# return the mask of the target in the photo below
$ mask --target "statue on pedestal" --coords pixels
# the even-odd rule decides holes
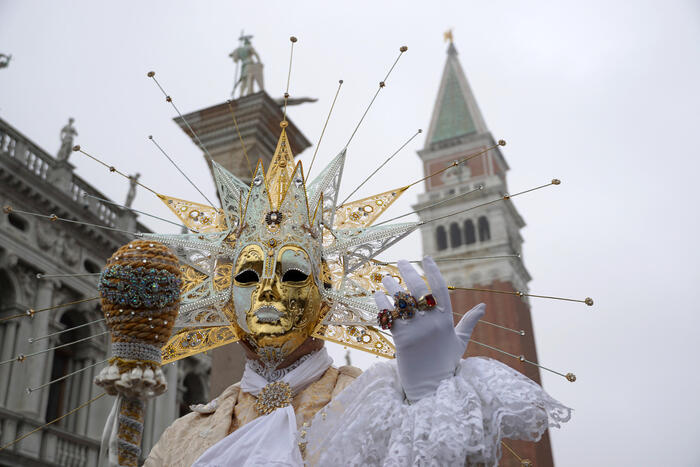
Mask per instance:
[[[0,54],[0,69],[7,67],[11,61],[12,55]]]
[[[263,75],[262,71],[263,65],[259,56],[251,44],[252,35],[242,35],[239,39],[242,43],[239,47],[232,51],[229,55],[237,65],[239,61],[241,65],[241,71],[232,91],[231,96],[235,97],[236,90],[240,88],[239,98],[254,93],[254,86],[256,82],[260,90],[264,90]]]
[[[74,137],[78,135],[76,130],[73,125],[74,120],[73,118],[69,118],[68,124],[64,126],[61,130],[60,136],[61,140],[61,146],[58,153],[57,158],[60,161],[67,161],[71,154],[74,141]]]
[[[140,173],[138,173],[129,176],[129,182],[130,184],[125,203],[125,207],[131,207],[133,203],[136,193],[136,187],[138,183],[138,180],[140,176]]]

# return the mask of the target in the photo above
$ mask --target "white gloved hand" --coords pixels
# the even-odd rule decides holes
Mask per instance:
[[[398,269],[408,288],[408,292],[417,300],[431,292],[436,301],[436,306],[431,310],[423,312],[417,311],[412,319],[395,319],[391,328],[394,339],[399,376],[408,401],[416,401],[435,392],[441,381],[454,375],[456,367],[465,351],[476,322],[485,314],[485,304],[481,303],[473,308],[453,328],[453,316],[449,293],[444,280],[432,258],[426,256],[422,263],[431,291],[421,277],[408,261],[403,260],[398,262]],[[405,291],[393,277],[385,276],[382,283],[390,294]],[[380,310],[395,308],[384,292],[375,292],[375,302]]]

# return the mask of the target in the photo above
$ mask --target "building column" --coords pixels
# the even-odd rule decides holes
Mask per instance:
[[[5,361],[15,357],[15,348],[16,334],[19,323],[15,320],[9,320],[3,326],[3,334],[2,349],[0,355],[0,361]],[[10,376],[14,362],[0,366],[0,391],[0,405],[8,407],[8,403],[9,395],[12,391],[13,387]]]
[[[22,387],[21,396],[18,406],[23,413],[34,418],[44,421],[45,413],[45,401],[48,397],[43,397],[42,393],[50,391],[48,387],[38,391],[34,391],[30,394],[26,394],[25,388],[30,387],[34,388],[46,382],[45,375],[51,375],[50,367],[46,372],[47,365],[51,365],[53,360],[52,355],[48,352],[29,358],[25,363],[24,387]],[[49,349],[50,339],[43,339],[30,344],[25,340],[29,337],[41,337],[49,334],[49,322],[51,318],[51,311],[35,314],[31,321],[30,334],[25,339],[24,345],[26,345],[27,353],[32,353]],[[42,309],[52,305],[53,293],[56,283],[51,280],[41,279],[38,283],[36,299],[34,303],[35,309]]]
[[[82,367],[84,370],[79,374],[80,380],[80,390],[79,403],[83,403],[88,400],[89,400],[90,396],[92,381],[92,368],[84,369],[95,363],[95,358],[88,357],[82,361]],[[76,417],[77,417],[76,432],[81,435],[86,435],[87,431],[87,418],[88,412],[84,409],[77,412]]]

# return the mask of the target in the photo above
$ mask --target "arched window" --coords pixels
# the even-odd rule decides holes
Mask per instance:
[[[479,240],[484,241],[490,240],[491,236],[490,235],[490,229],[488,220],[485,216],[481,216],[478,220],[478,224]]]
[[[474,225],[473,220],[469,219],[464,222],[465,244],[469,245],[476,242],[476,234]]]
[[[436,230],[436,240],[437,250],[445,250],[447,247],[447,236],[445,228],[442,226],[438,226]]]
[[[72,409],[90,398],[93,376],[90,371],[80,371],[92,365],[97,359],[104,358],[95,351],[96,344],[93,339],[53,350],[50,380],[54,380],[76,372],[76,374],[50,385],[45,416],[46,420],[52,420]],[[80,340],[91,336],[94,332],[90,326],[83,326],[89,321],[83,311],[69,310],[60,317],[60,330],[70,330],[61,334],[55,339],[51,339],[51,346],[56,346]],[[80,434],[85,434],[87,429],[87,422],[77,417],[67,417],[58,422],[58,425]]]
[[[456,248],[462,245],[462,238],[461,231],[457,223],[450,223],[450,244],[452,248]]]

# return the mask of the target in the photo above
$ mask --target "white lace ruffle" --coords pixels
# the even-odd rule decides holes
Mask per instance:
[[[569,420],[571,410],[550,397],[541,387],[523,375],[498,361],[481,357],[462,360],[454,378],[442,381],[435,394],[410,405],[405,402],[395,362],[378,363],[365,372],[316,415],[307,431],[306,458],[310,465],[379,466],[436,465],[465,465],[465,459],[471,464],[497,465],[501,454],[501,439],[505,438],[537,441],[549,426],[557,427]]]

